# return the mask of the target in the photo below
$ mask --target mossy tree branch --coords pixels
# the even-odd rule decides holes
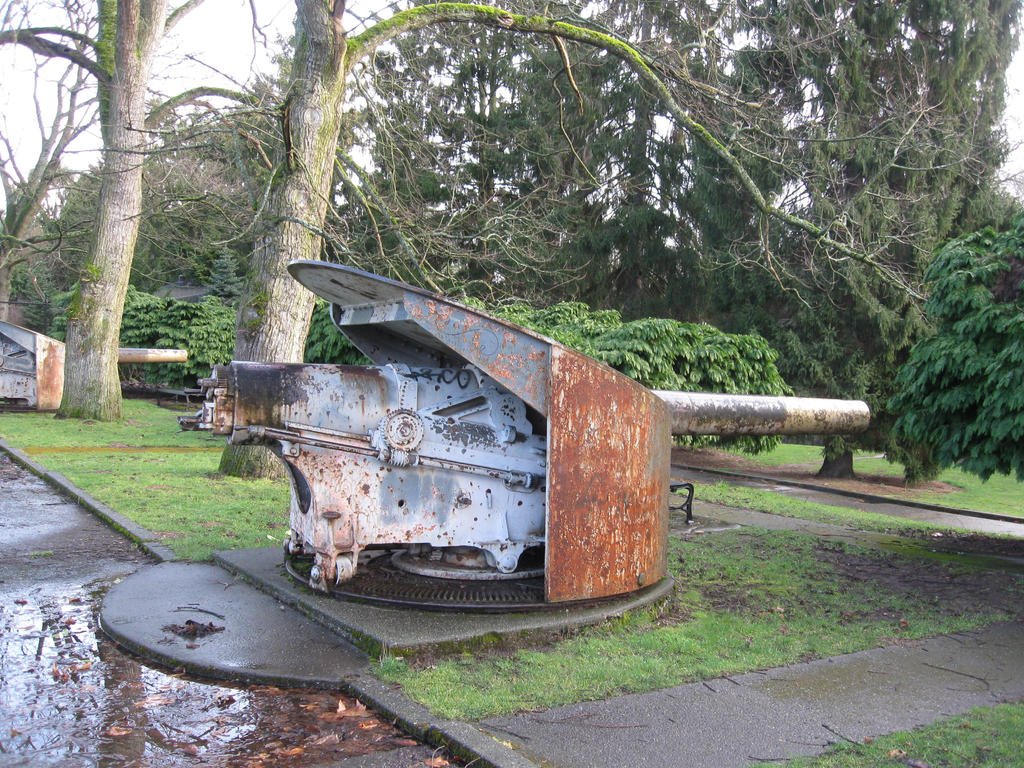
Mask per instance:
[[[436,3],[403,10],[349,40],[346,63],[348,69],[384,44],[404,34],[448,23],[459,23],[484,26],[513,33],[549,35],[598,48],[619,59],[661,100],[669,113],[688,134],[702,143],[728,167],[759,213],[804,233],[823,249],[830,252],[833,260],[852,259],[869,266],[886,281],[920,298],[920,294],[896,272],[873,255],[832,236],[829,229],[783,209],[771,202],[736,155],[705,126],[685,110],[667,84],[638,49],[617,37],[583,26],[540,16],[518,14],[490,6],[465,3]]]
[[[0,30],[0,44],[19,44],[40,55],[50,58],[62,58],[79,66],[90,73],[102,84],[108,84],[111,78],[109,73],[98,63],[80,50],[49,39],[43,35],[60,35],[84,42],[95,48],[95,42],[84,36],[77,35],[71,31],[55,28],[29,28],[31,29]]]

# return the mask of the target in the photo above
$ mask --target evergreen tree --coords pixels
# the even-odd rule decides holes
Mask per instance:
[[[925,308],[937,331],[917,344],[899,375],[900,393],[890,405],[900,416],[895,430],[928,446],[941,466],[957,465],[986,479],[994,473],[1012,474],[1024,482],[1024,397],[1020,384],[1024,371],[1024,216],[1018,216],[1007,230],[999,233],[990,228],[952,241],[941,249],[925,273],[932,289]]]
[[[211,294],[220,298],[227,304],[234,304],[242,293],[243,282],[238,273],[238,260],[237,255],[228,249],[222,248],[218,252],[213,261],[210,269],[209,282]]]
[[[768,95],[779,108],[750,147],[788,146],[789,162],[803,164],[802,185],[778,190],[792,197],[794,211],[832,221],[837,231],[858,230],[910,284],[918,284],[935,247],[953,235],[1005,219],[1012,207],[998,189],[995,175],[1007,150],[999,125],[1004,103],[1005,71],[1015,47],[1020,0],[921,2],[757,1],[737,3],[736,31],[750,39],[737,58],[737,78],[747,92]],[[824,271],[813,257],[813,247],[798,231],[776,228],[759,240],[772,254],[778,274],[736,266],[734,257],[718,276],[712,293],[714,316],[727,328],[760,332],[781,352],[779,367],[789,382],[804,393],[868,399],[874,414],[872,430],[855,440],[833,439],[827,444],[825,472],[849,470],[850,450],[857,445],[886,452],[890,459],[904,463],[909,480],[926,477],[936,469],[920,446],[893,437],[887,401],[894,392],[894,373],[927,328],[918,299],[878,279],[876,272],[852,261]]]

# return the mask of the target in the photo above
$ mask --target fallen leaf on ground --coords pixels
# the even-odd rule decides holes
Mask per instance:
[[[338,718],[366,718],[373,715],[364,704],[357,700],[354,703],[351,707],[347,707],[343,700],[339,700],[337,709],[334,715]]]
[[[900,759],[905,758],[907,753],[900,749],[893,749],[887,753],[887,757],[894,759]]]
[[[413,739],[401,737],[392,739],[393,743],[398,746],[416,746],[420,743]]]
[[[181,751],[186,754],[192,756],[198,756],[200,751],[199,748],[192,744],[187,744],[181,747]]]
[[[114,725],[109,727],[105,733],[105,735],[113,737],[123,737],[132,733],[134,729],[121,726]]]
[[[336,711],[340,714],[345,712],[352,713],[358,713],[365,712],[367,707],[358,700],[355,700],[352,706],[348,707],[345,703],[344,699],[339,699]]]
[[[424,765],[430,768],[443,768],[450,765],[450,762],[444,758],[439,756],[437,757],[432,757],[424,760]]]
[[[88,661],[77,664],[71,665],[71,670],[77,672],[86,671],[90,669],[92,665],[92,661]]]

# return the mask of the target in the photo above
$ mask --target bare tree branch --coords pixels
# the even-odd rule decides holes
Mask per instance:
[[[882,278],[919,298],[920,293],[896,272],[873,255],[834,238],[824,227],[779,207],[768,199],[736,155],[705,126],[684,109],[663,79],[655,72],[647,58],[634,46],[614,36],[576,24],[553,20],[545,17],[516,14],[489,6],[459,3],[436,3],[403,10],[348,41],[348,66],[370,54],[382,45],[405,33],[447,23],[460,22],[525,34],[547,34],[599,48],[620,59],[661,101],[670,114],[686,132],[702,143],[728,167],[759,212],[804,233],[822,248],[838,255],[831,258],[854,259],[874,269]]]
[[[155,128],[163,116],[181,106],[195,103],[201,99],[208,97],[219,97],[242,103],[258,103],[254,96],[238,91],[224,88],[203,86],[190,89],[168,99],[153,107],[147,116],[145,124],[147,129]]]
[[[110,83],[110,76],[101,65],[77,49],[49,40],[30,30],[0,30],[0,44],[19,44],[38,54],[51,58],[62,58],[72,62],[89,72],[102,84]]]

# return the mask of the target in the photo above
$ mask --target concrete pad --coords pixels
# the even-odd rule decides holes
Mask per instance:
[[[567,706],[543,712],[488,719],[478,725],[507,740],[524,753],[561,765],[594,768],[628,765],[703,766],[726,768],[745,766],[752,760],[777,760],[818,753],[839,740],[857,741],[923,725],[979,706],[1024,699],[1024,622],[1011,622],[976,631],[923,640],[906,647],[892,646],[754,673],[679,686],[654,692]]]
[[[371,656],[376,656],[387,650],[402,650],[435,646],[448,650],[474,646],[502,636],[514,636],[533,631],[552,631],[598,623],[604,620],[667,598],[673,587],[671,579],[666,579],[642,593],[584,608],[562,609],[533,613],[483,613],[426,611],[392,608],[341,600],[317,593],[291,579],[284,571],[280,547],[220,552],[215,555],[215,561],[283,604],[293,607],[320,624],[348,640]]]
[[[295,686],[338,687],[343,679],[357,675],[368,668],[365,656],[337,635],[288,609],[269,596],[237,580],[216,566],[184,563],[165,563],[138,571],[112,587],[104,600],[100,619],[102,629],[116,641],[141,656],[171,668],[182,667],[193,675],[244,682]],[[170,625],[184,625],[187,620],[224,627],[223,631],[188,640],[164,628]]]

